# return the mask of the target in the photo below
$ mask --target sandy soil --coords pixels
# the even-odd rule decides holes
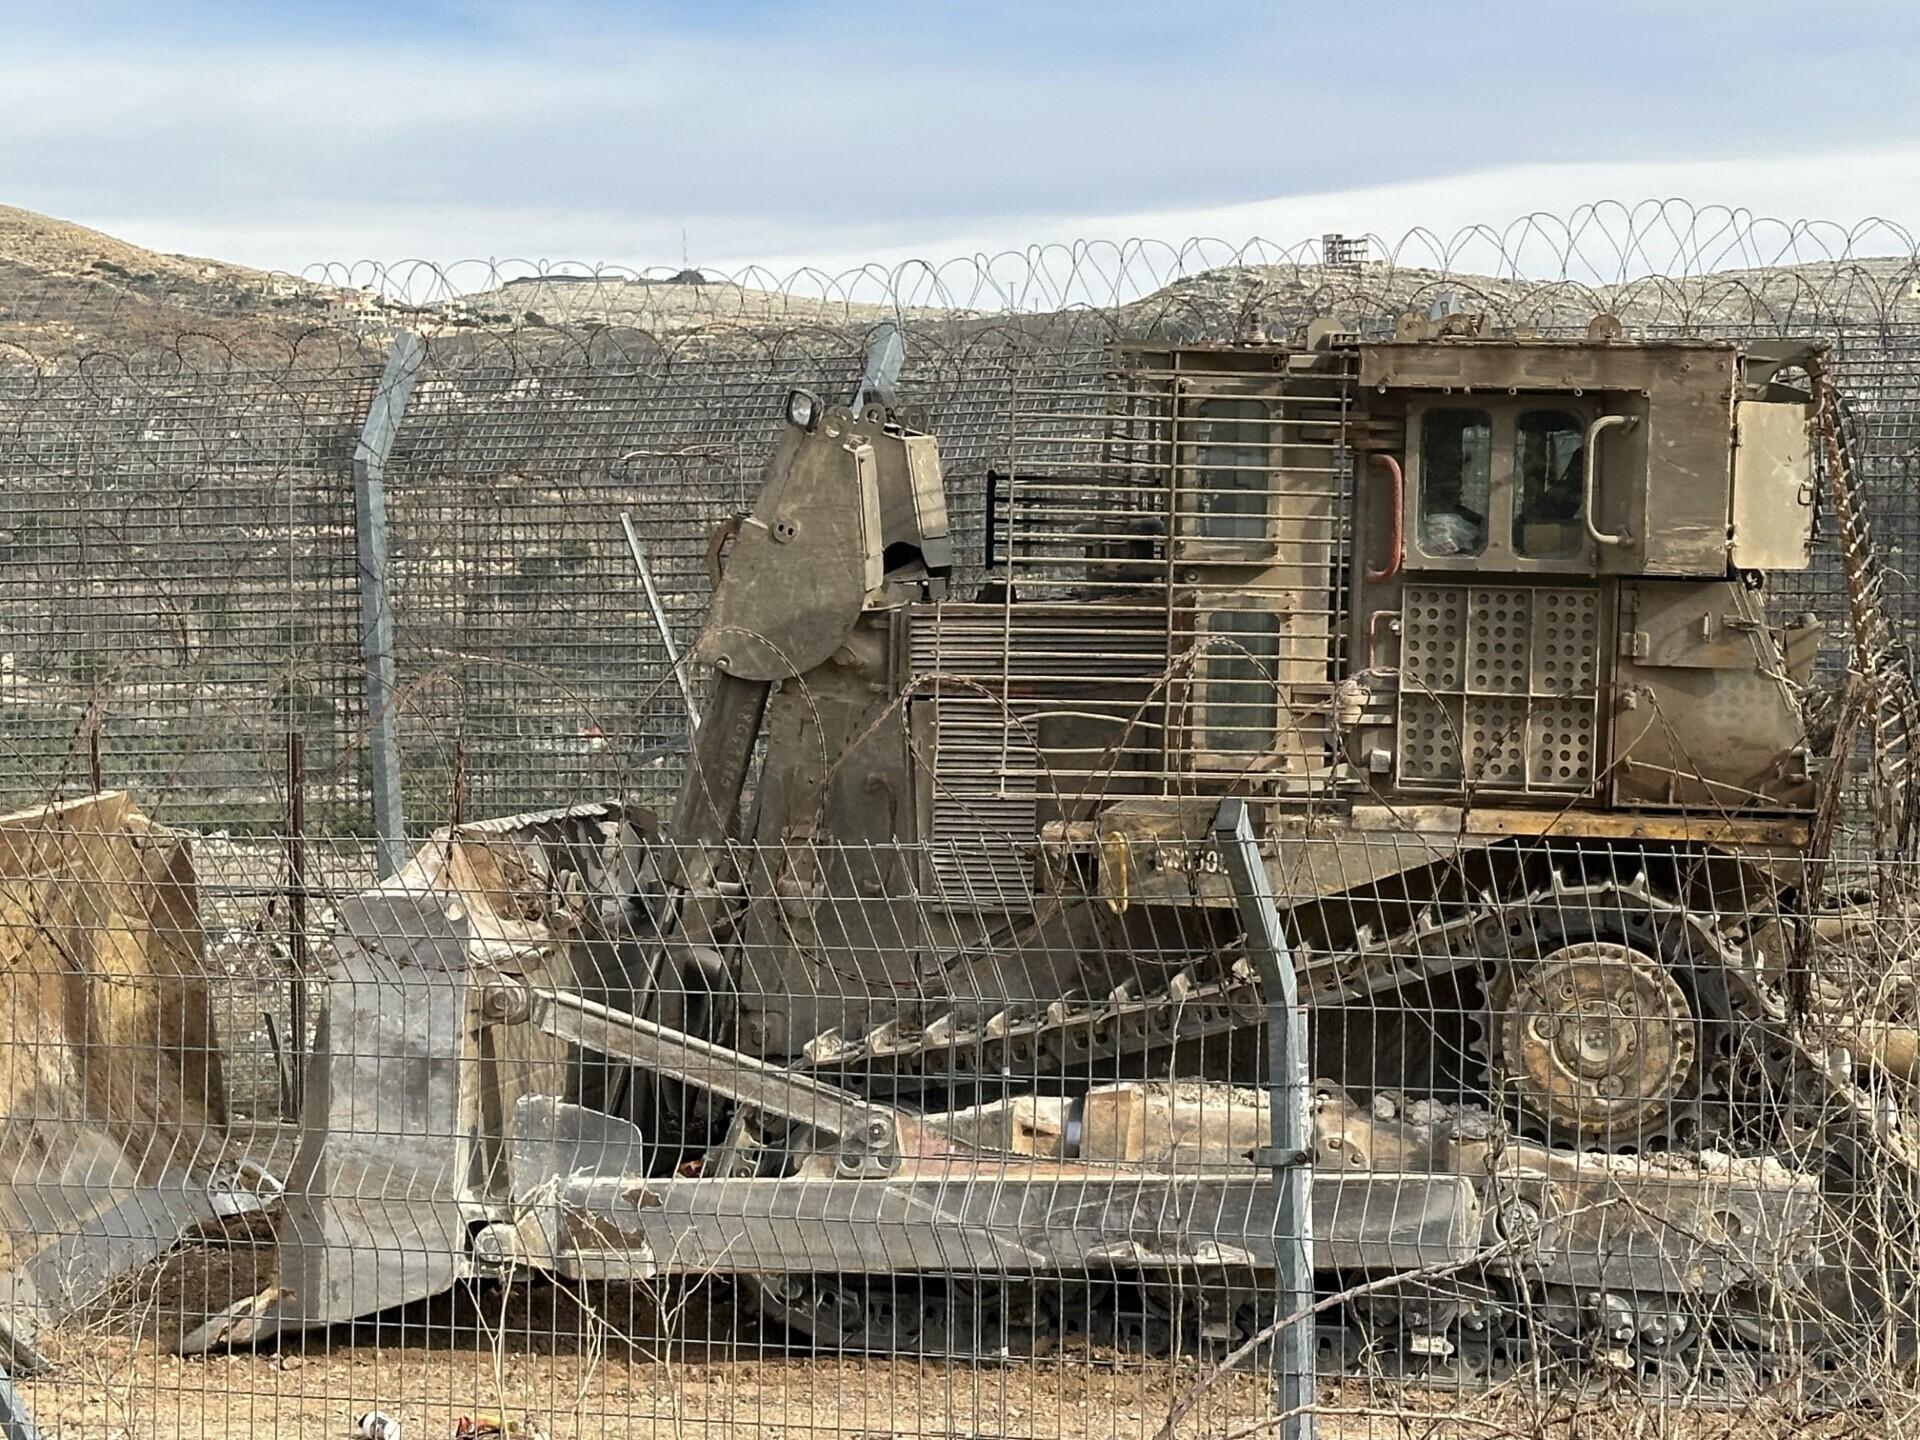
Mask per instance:
[[[534,1422],[555,1440],[693,1436],[769,1440],[821,1434],[868,1440],[899,1436],[1002,1436],[1034,1440],[1146,1440],[1159,1434],[1171,1407],[1202,1374],[1197,1362],[1116,1362],[1098,1357],[984,1364],[923,1359],[813,1358],[742,1346],[697,1355],[545,1353],[541,1338],[508,1331],[497,1346],[361,1341],[355,1347],[273,1355],[241,1354],[182,1360],[127,1341],[94,1346],[90,1359],[69,1362],[61,1375],[21,1386],[46,1440],[321,1440],[352,1435],[355,1416],[377,1405],[401,1421],[404,1440],[451,1438],[460,1415],[483,1410]],[[1447,1440],[1495,1437],[1535,1440],[1693,1440],[1790,1435],[1820,1440],[1893,1434],[1877,1411],[1837,1415],[1810,1426],[1764,1404],[1750,1413],[1656,1408],[1645,1401],[1443,1394],[1348,1383],[1323,1388],[1318,1440]],[[1236,1375],[1213,1387],[1173,1433],[1181,1438],[1273,1434],[1274,1408],[1267,1379]]]
[[[1084,1351],[1039,1361],[987,1362],[925,1358],[844,1358],[796,1354],[743,1319],[725,1289],[655,1297],[629,1286],[571,1297],[548,1287],[485,1288],[271,1352],[180,1358],[166,1352],[202,1295],[212,1303],[250,1293],[266,1274],[266,1251],[244,1245],[177,1256],[48,1342],[58,1371],[20,1387],[46,1440],[144,1440],[350,1436],[356,1415],[376,1407],[400,1419],[406,1440],[451,1438],[459,1416],[484,1410],[532,1420],[556,1440],[611,1436],[786,1436],[999,1435],[1081,1440],[1154,1433],[1180,1394],[1206,1373],[1199,1359],[1141,1361]],[[1249,1374],[1222,1381],[1178,1428],[1179,1435],[1220,1434],[1259,1419],[1270,1407],[1268,1383]]]
[[[923,1361],[768,1359],[658,1361],[519,1354],[509,1338],[497,1363],[491,1354],[393,1346],[305,1357],[224,1356],[200,1361],[102,1354],[98,1370],[22,1387],[47,1440],[171,1437],[349,1436],[355,1415],[377,1405],[400,1420],[407,1439],[452,1436],[459,1414],[488,1409],[535,1420],[557,1440],[604,1436],[709,1435],[779,1437],[813,1434],[1095,1437],[1151,1434],[1165,1417],[1171,1388],[1167,1371],[1138,1373],[1056,1365],[965,1366]],[[1182,1434],[1214,1433],[1259,1416],[1264,1399],[1250,1380],[1180,1428]]]
[[[377,1407],[401,1421],[404,1440],[452,1438],[459,1416],[486,1411],[535,1424],[554,1440],[705,1436],[763,1440],[827,1434],[861,1440],[900,1436],[1000,1436],[1039,1440],[1148,1440],[1161,1434],[1175,1408],[1189,1400],[1171,1436],[1245,1439],[1274,1432],[1271,1373],[1217,1374],[1203,1357],[1144,1359],[1084,1345],[1041,1360],[807,1355],[748,1319],[723,1284],[652,1293],[643,1287],[482,1286],[326,1335],[289,1340],[281,1350],[182,1358],[169,1354],[173,1340],[211,1306],[252,1294],[272,1278],[265,1230],[177,1254],[134,1279],[46,1343],[56,1372],[19,1386],[46,1440],[321,1440],[351,1436],[356,1416]],[[1743,1411],[1659,1405],[1639,1395],[1510,1388],[1470,1394],[1353,1380],[1322,1386],[1319,1440],[1351,1437],[1669,1440],[1792,1435],[1822,1440],[1900,1432],[1866,1405],[1813,1423],[1789,1413],[1781,1397],[1764,1397]]]

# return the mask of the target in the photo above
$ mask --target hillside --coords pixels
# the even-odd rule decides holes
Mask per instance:
[[[324,343],[376,350],[398,328],[444,337],[513,334],[525,344],[596,329],[643,331],[665,339],[779,326],[863,328],[896,315],[893,306],[799,297],[689,273],[656,278],[617,273],[525,275],[461,295],[434,294],[415,303],[408,293],[424,279],[421,271],[352,270],[349,284],[271,273],[212,259],[155,252],[92,229],[13,207],[0,206],[0,344],[16,345],[35,360],[166,351],[182,344],[223,347],[245,360],[282,363],[298,350]],[[951,318],[955,311],[908,311],[909,318]],[[426,270],[427,289],[445,291]]]
[[[502,278],[476,266],[476,286],[463,294],[431,268],[318,270],[313,278],[270,273],[217,260],[159,253],[68,222],[0,205],[0,343],[19,347],[30,363],[101,355],[152,356],[178,348],[215,347],[250,363],[282,364],[312,350],[375,356],[400,327],[437,337],[452,349],[484,346],[511,335],[514,346],[544,352],[597,335],[630,336],[689,349],[741,349],[769,330],[815,327],[858,331],[897,314],[890,304],[790,294],[686,271],[643,276],[624,271],[550,272]],[[1373,263],[1355,267],[1228,267],[1182,277],[1120,308],[1121,328],[1172,334],[1286,334],[1304,315],[1338,313],[1374,318],[1440,306],[1493,311],[1505,323],[1548,329],[1584,325],[1597,311],[1612,311],[1630,326],[1694,328],[1920,324],[1920,272],[1911,256],[1770,267],[1605,286],[1495,278]],[[923,307],[904,312],[906,319],[970,329],[1002,321],[976,311]],[[1079,325],[1090,317],[1074,310],[1019,318],[1021,326]]]
[[[158,253],[84,227],[12,207],[0,206],[0,343],[15,345],[40,358],[105,352],[124,354],[187,343],[220,345],[247,359],[282,359],[315,330],[347,334],[365,301],[356,294],[214,260]]]

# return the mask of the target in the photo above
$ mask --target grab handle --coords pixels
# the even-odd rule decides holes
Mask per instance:
[[[1597,545],[1616,547],[1628,544],[1631,536],[1623,529],[1619,534],[1609,534],[1598,529],[1595,523],[1599,436],[1613,427],[1632,425],[1637,422],[1637,417],[1618,415],[1603,415],[1594,420],[1587,428],[1584,447],[1583,482],[1583,518],[1588,535]]]
[[[1365,573],[1367,581],[1376,583],[1390,579],[1398,572],[1401,565],[1403,546],[1404,475],[1399,461],[1391,455],[1375,451],[1368,457],[1370,462],[1385,469],[1390,480],[1392,497],[1391,506],[1390,554],[1384,568],[1376,569],[1369,567]]]

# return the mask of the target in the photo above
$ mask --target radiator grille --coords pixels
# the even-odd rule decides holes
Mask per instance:
[[[1573,794],[1590,793],[1596,778],[1598,599],[1593,590],[1523,586],[1410,585],[1403,596],[1401,688],[1399,710],[1399,778],[1408,788],[1471,788]]]
[[[949,602],[915,609],[908,623],[914,704],[926,718],[914,726],[924,748],[917,761],[932,774],[929,866],[932,881],[951,904],[980,909],[1001,909],[1000,896],[1023,903],[1030,888],[1026,856],[1043,820],[1130,784],[1161,744],[1160,726],[1146,704],[1164,667],[1165,629],[1163,617],[1068,606]]]

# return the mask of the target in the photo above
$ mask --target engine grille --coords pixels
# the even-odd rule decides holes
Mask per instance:
[[[1418,585],[1403,592],[1398,779],[1407,788],[1488,788],[1508,791],[1585,794],[1595,785],[1599,608],[1594,590],[1529,586]]]

